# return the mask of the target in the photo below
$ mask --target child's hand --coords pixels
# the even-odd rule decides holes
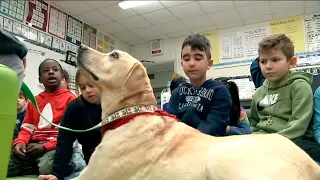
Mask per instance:
[[[226,129],[226,133],[230,132],[230,126],[227,126]]]
[[[58,180],[58,178],[56,176],[52,175],[40,175],[38,178],[38,180]]]
[[[43,155],[43,154],[45,151],[45,149],[42,144],[36,143],[31,143],[27,146],[27,150],[26,153],[31,156],[39,156]]]
[[[25,157],[26,151],[26,145],[23,143],[19,143],[15,145],[12,151],[13,153],[14,154],[19,157]]]

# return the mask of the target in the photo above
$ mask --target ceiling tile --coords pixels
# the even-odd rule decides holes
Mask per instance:
[[[112,35],[114,36],[120,40],[124,42],[131,42],[136,41],[141,39],[140,37],[131,31],[124,31],[126,32],[116,33]]]
[[[169,9],[172,13],[175,16],[179,19],[182,19],[199,15],[204,14],[204,13],[200,6],[196,2],[193,2],[189,3],[176,6],[169,8]]]
[[[233,1],[236,6],[236,7],[240,7],[249,5],[257,3],[263,2],[265,1],[251,1],[253,0],[249,1],[248,1],[237,0]]]
[[[235,8],[235,6],[233,2],[234,1],[198,1],[198,2],[202,8],[205,12],[210,13],[224,10],[231,9]]]
[[[157,35],[161,35],[162,34],[161,31],[159,31],[156,27],[152,26],[148,26],[150,27],[146,27],[133,30],[133,32],[137,34],[139,36],[143,38],[147,38],[152,37]]]
[[[207,15],[200,15],[202,16],[197,16],[189,18],[182,20],[182,21],[188,28],[192,29],[198,27],[206,27],[212,25],[213,25],[212,22]]]
[[[140,14],[142,14],[153,11],[161,9],[165,8],[164,7],[160,2],[154,1],[154,2],[141,6],[136,7],[132,8],[134,11]]]
[[[280,13],[286,11],[293,10],[301,8],[305,7],[304,6],[304,2],[302,1],[271,1],[270,0],[269,5],[270,3],[271,13]]]
[[[305,1],[305,5],[304,3],[305,7],[320,7],[320,1],[312,0],[314,1]],[[320,9],[319,10],[320,12]]]
[[[110,34],[111,34],[127,31],[127,29],[121,25],[116,22],[112,21],[114,22],[110,22],[103,24],[102,24],[98,26],[97,27],[97,28],[105,31]]]
[[[262,22],[271,21],[272,19],[272,15],[262,15],[252,18],[248,18],[244,19],[246,25],[247,24],[253,24]]]
[[[79,18],[84,21],[94,26],[97,25],[105,23],[111,21],[111,19],[107,17],[99,11],[94,10],[92,11],[78,15]]]
[[[280,12],[272,15],[273,17],[273,19],[278,19],[290,17],[302,15],[304,14],[304,8],[301,8],[293,10],[282,12]]]
[[[86,3],[92,7],[98,9],[96,8],[100,8],[116,4],[121,1],[95,1],[89,0],[91,1],[85,1]]]
[[[131,29],[129,30],[145,27],[150,25],[150,23],[144,19],[139,15],[135,15],[137,16],[134,16],[127,18],[119,20],[118,21],[119,23],[128,29]]]
[[[74,15],[77,15],[83,13],[88,12],[95,9],[90,6],[89,6],[84,2],[86,1],[58,1],[60,2],[56,2],[57,7],[58,7],[65,10],[70,13]]]
[[[153,36],[149,38],[145,38],[149,41],[160,39],[169,39],[169,37],[167,35],[163,34],[161,35]]]
[[[144,44],[148,42],[148,40],[144,39],[140,39],[142,38],[132,41],[129,41],[127,42],[128,44],[134,46],[132,45],[137,45]]]
[[[319,12],[320,6],[316,6],[312,7],[305,7],[305,14],[307,14]]]
[[[171,7],[183,4],[193,2],[191,1],[159,1],[166,7]]]
[[[259,3],[256,3],[245,6],[243,6],[238,8],[238,11],[242,18],[246,19],[247,18],[255,17],[267,14],[271,14],[271,13],[268,2],[263,2]]]
[[[117,4],[115,5],[108,6],[100,9],[98,10],[101,11],[101,12],[109,17],[114,20],[117,20],[129,17],[136,15],[136,14],[133,10],[129,9],[125,10],[121,9]]]
[[[174,38],[186,36],[190,35],[193,33],[190,31],[178,31],[180,32],[175,32],[167,34],[170,38]]]
[[[214,26],[210,26],[208,27],[204,27],[191,29],[192,32],[194,33],[198,33],[211,32],[215,31],[217,28]]]
[[[156,29],[157,28],[164,33],[168,33],[180,31],[183,31],[187,29],[185,25],[180,21],[173,21],[171,22],[164,23],[162,24],[156,25]]]
[[[237,21],[241,21],[239,14],[236,9],[232,9],[230,10],[226,10],[213,13],[209,14],[208,15],[210,19],[211,19],[214,24],[219,24],[224,23]]]
[[[143,17],[151,23],[155,25],[156,24],[161,24],[167,22],[173,21],[177,19],[166,9],[161,9],[163,10],[159,10],[151,12],[144,14],[140,15]]]
[[[245,24],[241,21],[233,21],[235,22],[224,23],[218,24],[218,29],[225,29],[229,28],[236,27],[244,25]]]

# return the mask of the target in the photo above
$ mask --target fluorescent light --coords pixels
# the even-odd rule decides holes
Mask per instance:
[[[142,6],[153,2],[155,1],[123,1],[119,3],[118,2],[118,6],[123,9],[125,10],[128,9],[135,7]]]

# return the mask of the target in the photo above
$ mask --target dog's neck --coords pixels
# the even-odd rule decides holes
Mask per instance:
[[[152,89],[151,87],[149,90],[147,89],[137,95],[135,95],[127,97],[121,96],[121,93],[117,93],[117,94],[105,91],[106,92],[102,92],[101,97],[102,117],[102,119],[106,119],[111,114],[124,108],[130,107],[138,105],[146,106],[151,105],[156,105],[157,103],[154,96]]]
[[[111,130],[113,130],[123,125],[128,123],[136,117],[138,116],[145,115],[150,115],[167,116],[171,117],[177,120],[177,118],[173,115],[171,115],[162,110],[158,110],[157,106],[153,105],[149,105],[145,106],[139,105],[141,106],[134,106],[122,109],[110,115],[105,119],[103,119],[102,124],[102,136],[106,131]]]

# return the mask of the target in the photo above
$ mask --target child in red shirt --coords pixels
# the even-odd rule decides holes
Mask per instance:
[[[52,169],[51,164],[52,166],[54,152],[57,142],[58,128],[53,126],[41,117],[33,104],[29,104],[27,108],[27,113],[21,126],[21,129],[18,137],[14,140],[12,153],[10,159],[7,176],[8,177],[38,173],[43,174],[51,173]],[[60,124],[69,102],[70,102],[77,97],[68,90],[61,86],[61,80],[63,79],[62,68],[58,62],[52,59],[47,59],[41,63],[38,70],[39,72],[39,82],[44,84],[45,90],[38,95],[36,97],[40,110],[46,119],[56,124]]]

